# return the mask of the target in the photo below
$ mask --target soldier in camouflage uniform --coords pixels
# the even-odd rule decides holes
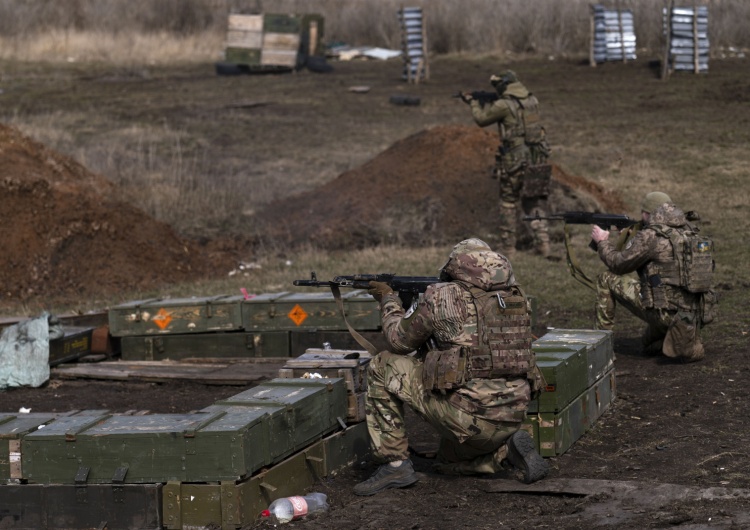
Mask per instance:
[[[499,178],[501,203],[500,212],[500,236],[503,253],[512,257],[516,247],[517,237],[518,209],[520,205],[526,215],[544,217],[545,213],[551,168],[546,163],[550,151],[545,132],[540,123],[537,99],[518,79],[513,71],[509,70],[498,75],[491,76],[490,81],[499,96],[492,104],[486,104],[473,98],[469,93],[462,93],[462,99],[470,105],[473,118],[479,126],[484,127],[497,124],[501,142],[496,155],[496,167],[492,176]],[[545,257],[549,256],[550,246],[547,220],[537,219],[530,223],[534,236],[534,244],[538,253]]]
[[[618,242],[624,247],[619,249],[608,240],[609,232],[597,226],[592,227],[592,238],[597,244],[599,256],[609,270],[599,275],[597,282],[596,325],[597,329],[613,330],[616,304],[620,304],[648,324],[642,339],[645,352],[660,352],[667,356],[689,362],[701,360],[704,356],[704,349],[700,337],[700,296],[664,280],[676,270],[675,257],[669,238],[664,236],[662,226],[683,229],[688,228],[688,222],[682,210],[675,206],[667,195],[661,192],[653,192],[646,195],[642,204],[642,227],[627,240]],[[637,271],[637,278],[622,275]]]
[[[383,463],[369,479],[357,485],[353,491],[359,495],[371,495],[389,488],[405,487],[419,480],[408,457],[408,443],[404,422],[404,403],[440,432],[441,440],[436,471],[451,474],[477,474],[498,472],[505,460],[522,474],[521,479],[527,483],[542,479],[548,472],[548,464],[536,451],[534,442],[527,432],[519,429],[533,392],[543,385],[543,379],[533,360],[529,314],[525,297],[520,297],[523,307],[515,317],[516,327],[510,326],[500,334],[488,332],[478,336],[478,318],[476,296],[489,293],[496,307],[506,293],[519,293],[509,260],[478,239],[468,239],[455,246],[448,261],[440,271],[445,282],[431,285],[422,298],[405,312],[398,297],[386,283],[371,282],[369,291],[380,303],[383,330],[390,348],[374,357],[369,365],[366,407],[367,424],[374,456]],[[518,355],[530,353],[531,361],[523,368],[524,376],[483,378],[482,364],[473,359],[474,354],[481,360],[481,347],[497,336],[502,344],[519,343]],[[441,362],[456,352],[463,352],[451,358],[458,363],[446,367]],[[439,373],[440,383],[431,377]]]

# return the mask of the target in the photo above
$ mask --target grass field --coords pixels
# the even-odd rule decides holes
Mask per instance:
[[[0,118],[53,148],[73,156],[89,168],[114,180],[131,201],[192,237],[212,238],[253,233],[253,213],[275,198],[313,188],[370,160],[396,141],[428,127],[447,123],[471,125],[466,107],[448,96],[460,89],[486,89],[489,73],[511,66],[539,97],[553,149],[552,159],[570,173],[585,177],[619,194],[635,217],[641,195],[656,188],[665,191],[686,209],[697,210],[704,219],[704,231],[716,238],[717,274],[725,317],[706,331],[741,338],[749,325],[741,315],[750,281],[745,233],[750,226],[747,215],[750,125],[750,87],[746,82],[747,61],[739,59],[712,60],[709,75],[675,74],[667,83],[658,80],[658,67],[646,56],[633,63],[587,67],[583,57],[569,60],[527,59],[515,61],[491,55],[436,57],[432,62],[432,80],[420,86],[407,85],[400,80],[400,61],[336,63],[331,74],[303,72],[288,75],[216,77],[211,64],[126,68],[105,65],[51,64],[4,61]],[[433,274],[449,248],[386,248],[330,254],[317,249],[261,248],[243,260],[260,266],[231,277],[219,270],[215,281],[200,285],[166,287],[157,295],[234,293],[242,286],[256,292],[290,288],[290,281],[315,270],[321,278],[343,273],[388,271],[403,274]],[[570,278],[563,262],[556,265],[527,254],[514,260],[518,278],[538,299],[546,324],[557,327],[589,325],[593,318],[593,294]],[[596,256],[585,249],[589,231],[583,226],[576,233],[577,254],[591,273],[601,269]],[[387,103],[390,94],[409,94],[421,97],[420,107],[401,107]],[[76,306],[104,305],[149,293],[124,293],[121,300],[77,301]],[[347,88],[356,84],[372,87],[368,94],[352,94]]]

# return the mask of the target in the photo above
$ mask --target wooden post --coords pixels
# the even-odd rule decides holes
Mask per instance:
[[[622,15],[621,4],[620,0],[616,0],[616,7],[618,19],[618,26],[620,38],[621,46],[621,51],[623,56],[621,61],[624,63],[627,61],[626,54],[624,36],[624,32],[622,19]]]
[[[698,4],[697,0],[694,0],[693,5],[693,40],[694,52],[693,56],[694,62],[694,73],[697,74],[700,72],[699,55],[699,47],[698,24]]]
[[[311,21],[310,23],[308,52],[310,56],[314,56],[317,52],[318,34],[318,21]]]
[[[674,6],[674,0],[670,0],[667,8],[666,19],[666,34],[665,36],[666,40],[662,62],[661,79],[666,80],[668,79],[670,72],[670,68],[669,63],[671,54],[670,54],[672,35],[672,14]]]
[[[590,45],[589,62],[591,67],[596,67],[595,52],[594,53],[595,45],[596,34],[595,21],[595,15],[594,6],[590,3]]]
[[[426,27],[426,19],[424,9],[422,11],[422,53],[424,73],[424,80],[428,81],[430,77],[430,73],[428,55],[428,49]]]

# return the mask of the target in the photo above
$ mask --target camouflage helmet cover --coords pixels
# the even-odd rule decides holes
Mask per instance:
[[[493,74],[490,78],[490,83],[494,86],[501,84],[507,85],[516,82],[518,82],[518,78],[514,71],[510,70],[506,70],[498,74]]]
[[[477,238],[471,238],[462,241],[454,246],[448,260],[440,270],[453,280],[464,281],[488,291],[506,287],[516,284],[510,261],[503,255],[492,250],[487,243]]]
[[[655,191],[647,194],[642,201],[641,208],[643,212],[651,213],[664,203],[672,203],[671,199],[666,193]]]

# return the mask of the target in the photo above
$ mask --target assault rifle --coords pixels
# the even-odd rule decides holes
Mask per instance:
[[[398,276],[392,273],[370,274],[360,274],[345,276],[336,276],[330,281],[319,281],[314,271],[309,280],[294,280],[293,285],[300,287],[341,287],[359,289],[369,289],[369,282],[373,281],[385,283],[398,293],[405,307],[409,307],[418,295],[425,292],[428,286],[441,281],[438,277],[414,276]]]
[[[596,225],[608,231],[613,226],[620,230],[635,225],[638,221],[621,214],[614,214],[576,211],[559,213],[546,216],[524,216],[522,220],[529,221],[539,220],[564,221],[565,225],[572,224],[577,224]],[[580,282],[584,285],[596,291],[596,283],[586,275],[580,267],[571,250],[569,233],[566,226],[565,231],[565,240],[566,256],[569,269],[573,278]],[[589,244],[589,247],[596,251],[598,246],[592,239]]]
[[[579,224],[596,225],[608,231],[613,226],[620,230],[631,226],[639,222],[624,215],[592,212],[574,211],[570,212],[564,212],[547,216],[524,216],[522,220],[527,221],[541,220],[562,221],[567,224]],[[589,245],[593,250],[597,249],[596,243],[592,240]]]
[[[469,92],[471,98],[478,101],[482,107],[486,104],[495,102],[499,97],[496,92],[480,91]],[[459,98],[467,103],[469,102],[465,100],[462,91],[457,93],[450,96],[454,98]]]

